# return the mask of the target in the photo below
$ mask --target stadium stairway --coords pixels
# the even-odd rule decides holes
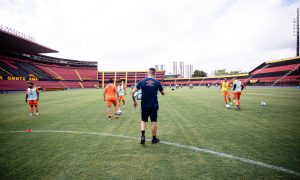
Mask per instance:
[[[0,66],[2,70],[4,70],[10,74],[14,76],[23,77],[28,77],[28,74],[25,72],[21,70],[15,66],[12,66],[12,63],[8,63],[5,61],[0,61]]]
[[[3,76],[12,76],[14,75],[4,69],[0,66],[0,75]]]
[[[35,72],[30,68],[28,68],[20,63],[16,63],[16,66],[18,66],[18,68],[22,70],[28,74],[28,75],[31,74],[36,77],[39,78],[44,78],[42,76]]]
[[[82,79],[80,75],[76,69],[74,70],[78,77],[79,77],[80,81],[82,81]]]
[[[264,70],[265,69],[270,65],[268,64],[266,65],[260,69],[257,70],[251,73],[251,74],[245,81],[246,83],[257,74]]]
[[[275,81],[272,85],[273,86],[274,86],[279,82],[289,75],[298,70],[300,66],[300,64],[299,64],[295,66],[294,69],[291,70],[286,74],[280,78]]]
[[[25,62],[16,62],[16,65],[21,69],[29,74],[33,74],[34,75],[38,78],[41,79],[45,79],[47,80],[54,79],[46,73],[35,66],[33,64]]]
[[[79,83],[82,89],[83,88],[84,88],[81,82],[79,82]]]

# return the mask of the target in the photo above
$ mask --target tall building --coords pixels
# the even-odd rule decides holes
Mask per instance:
[[[158,70],[159,70],[159,65],[155,65],[155,69]]]
[[[165,65],[160,65],[160,70],[165,70]]]
[[[176,75],[178,74],[177,69],[177,62],[173,62],[173,74]]]
[[[182,61],[181,60],[179,69],[179,73],[183,78],[185,76],[184,71],[184,62]]]
[[[186,65],[185,68],[186,72],[186,76],[184,77],[188,78],[192,77],[193,71],[193,65],[189,64],[190,65]]]

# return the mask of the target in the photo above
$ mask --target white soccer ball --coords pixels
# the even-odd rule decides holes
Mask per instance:
[[[266,102],[261,102],[261,106],[266,106],[267,105]]]
[[[119,109],[117,112],[118,115],[121,115],[122,113],[123,112]]]
[[[137,100],[141,100],[142,96],[142,91],[140,90],[138,91],[134,94],[135,99]]]
[[[225,105],[226,108],[230,108],[230,105],[228,104]]]

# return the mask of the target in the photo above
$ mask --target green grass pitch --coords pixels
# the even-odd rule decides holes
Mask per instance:
[[[25,102],[25,93],[0,94],[0,179],[107,179],[232,179],[299,179],[299,176],[290,174],[224,157],[161,143],[153,145],[148,139],[145,146],[139,145],[140,129],[139,131],[140,109],[134,110],[128,93],[126,97],[127,106],[120,118],[109,121],[106,114],[106,105],[103,100],[102,90],[91,89],[51,92],[41,92],[39,105],[40,115],[29,117],[28,106]],[[300,90],[295,88],[247,88],[241,96],[241,111],[237,112],[233,109],[226,109],[223,103],[223,98],[217,88],[202,88],[196,87],[192,89],[184,88],[173,91],[166,87],[166,96],[159,96],[160,106],[158,124],[159,122],[158,136],[162,141],[206,149],[270,164],[291,170],[300,173]],[[92,134],[43,132],[33,132],[38,131],[44,131],[97,132]],[[131,137],[135,139],[118,136],[105,136],[96,133],[106,133]],[[152,138],[149,125],[146,134],[147,138]],[[263,107],[260,104],[261,100],[267,102],[267,106]],[[25,133],[26,128],[33,129],[31,133]],[[24,132],[9,132],[11,131],[24,131]]]

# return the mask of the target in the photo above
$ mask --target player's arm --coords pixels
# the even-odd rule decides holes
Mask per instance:
[[[132,97],[134,108],[138,107],[137,106],[137,103],[135,98],[134,95],[138,90],[135,86],[134,89],[133,88],[131,95],[132,93]]]
[[[116,87],[115,90],[115,94],[118,99],[119,97],[119,93]]]
[[[26,93],[25,101],[27,104],[28,100],[27,101],[28,98],[28,94]]]
[[[164,90],[161,84],[159,82],[159,90],[162,96],[163,95],[164,97],[165,93]]]
[[[220,89],[219,87],[218,91],[219,93],[222,88],[222,82],[220,85]]]
[[[236,84],[234,84],[233,87],[233,92],[236,88]]]
[[[241,88],[242,86],[241,90],[245,89],[244,88],[244,85],[242,83]]]

